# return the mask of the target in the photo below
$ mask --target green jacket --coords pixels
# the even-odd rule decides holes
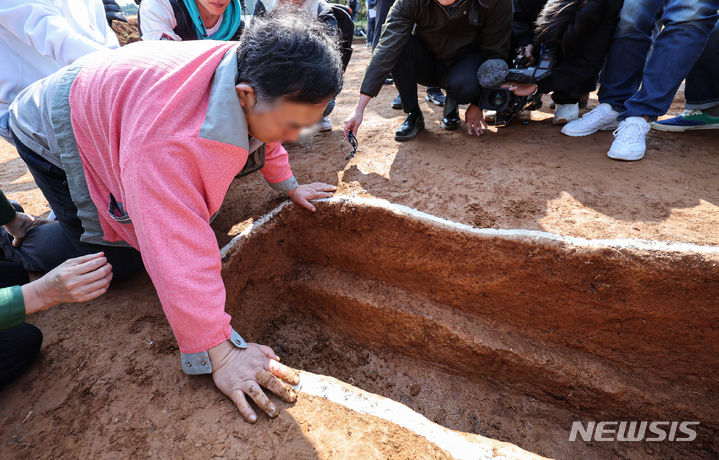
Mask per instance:
[[[24,322],[25,314],[25,309],[21,286],[14,286],[0,289],[0,330],[15,327],[20,325]],[[5,225],[12,221],[17,213],[2,191],[0,191],[0,225]]]
[[[484,60],[494,58],[509,59],[511,50],[512,20],[512,0],[460,0],[448,10],[434,0],[396,0],[386,20],[379,43],[366,70],[360,92],[374,98],[378,94],[384,81],[394,66],[411,34],[420,39],[436,59],[443,62],[451,63],[470,53],[480,54]]]
[[[0,226],[5,225],[11,222],[15,218],[16,212],[15,210],[2,191],[0,191]]]
[[[23,324],[25,317],[25,308],[22,289],[19,285],[0,289],[0,330],[12,328]]]

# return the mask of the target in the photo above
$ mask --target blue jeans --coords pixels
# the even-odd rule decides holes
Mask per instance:
[[[27,165],[35,181],[55,213],[58,220],[31,229],[19,248],[12,247],[12,236],[0,227],[0,257],[20,263],[28,271],[47,272],[68,259],[98,252],[104,252],[113,269],[113,281],[117,281],[128,277],[143,268],[140,253],[132,248],[90,244],[79,241],[83,231],[81,222],[77,215],[77,209],[70,195],[65,172],[47,161],[20,142],[13,134],[15,146],[20,156]]]
[[[691,109],[707,109],[719,105],[719,20],[711,33],[708,41],[699,59],[686,78],[685,96],[686,100],[686,108]]]
[[[600,102],[607,103],[620,113],[620,119],[632,116],[647,116],[653,119],[667,111],[679,86],[697,61],[718,18],[719,0],[625,0],[601,80],[599,95]],[[665,27],[656,39],[651,55],[647,58],[652,42],[652,30],[659,19]]]

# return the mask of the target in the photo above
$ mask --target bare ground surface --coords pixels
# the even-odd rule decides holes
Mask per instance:
[[[335,131],[304,139],[301,145],[288,146],[293,168],[301,182],[320,180],[338,185],[339,193],[382,198],[477,227],[534,229],[590,238],[643,238],[715,245],[719,243],[719,156],[716,131],[680,134],[650,132],[648,156],[642,161],[629,164],[606,159],[611,132],[575,139],[564,137],[551,123],[550,112],[536,112],[529,124],[517,123],[477,139],[463,133],[440,130],[441,109],[422,103],[429,129],[412,142],[397,144],[392,134],[403,118],[388,106],[396,91],[388,86],[370,105],[359,136],[361,146],[356,159],[347,161],[341,150],[340,121],[352,111],[369,52],[358,45],[334,114]],[[307,396],[291,407],[279,402],[282,412],[278,420],[268,421],[263,416],[255,427],[244,424],[230,402],[213,387],[210,377],[187,377],[181,373],[176,345],[148,277],[140,274],[135,279],[115,285],[104,297],[84,304],[57,306],[30,319],[44,331],[45,340],[39,361],[21,379],[0,393],[0,456],[26,458],[41,456],[128,456],[284,458],[441,458],[443,454],[432,444],[401,428]],[[284,199],[268,188],[258,174],[233,183],[214,227],[219,245],[223,245],[242,229],[245,221],[261,216]],[[4,143],[0,147],[0,188],[33,214],[44,214],[50,210],[14,149]],[[263,339],[283,348],[288,364],[324,371],[333,367],[308,360],[297,343],[282,344],[283,338],[321,342],[323,331],[314,328],[292,334],[293,321],[275,323],[276,335],[263,337],[242,328],[242,313],[235,315],[235,328],[256,340]],[[520,433],[511,440],[532,451],[532,439],[540,435],[508,416],[509,427],[489,428],[490,434],[501,439],[509,433]],[[385,392],[402,401],[412,378],[394,383],[403,389]],[[345,358],[331,342],[322,358],[339,361]],[[423,385],[410,406],[420,409],[427,386]],[[382,393],[381,378],[367,389]],[[681,95],[672,107],[672,114],[682,110]],[[372,355],[380,364],[390,351]],[[497,414],[479,414],[476,418],[492,420]],[[351,372],[339,372],[339,378],[352,378]],[[467,431],[468,420],[454,426]],[[493,407],[513,410],[500,402]],[[662,455],[650,448],[646,455]],[[314,225],[309,215],[305,225]]]

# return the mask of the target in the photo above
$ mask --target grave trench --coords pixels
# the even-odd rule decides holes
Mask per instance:
[[[223,275],[227,290],[227,305],[235,328],[249,340],[272,346],[288,365],[337,378],[368,391],[399,401],[445,427],[509,442],[541,455],[562,458],[649,458],[659,455],[710,457],[718,455],[719,399],[719,253],[704,247],[568,239],[535,232],[473,229],[378,200],[337,198],[319,204],[314,214],[287,204],[255,223],[223,249]],[[574,421],[653,420],[701,421],[694,442],[567,442]]]

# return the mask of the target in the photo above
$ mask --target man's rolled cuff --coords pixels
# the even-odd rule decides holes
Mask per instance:
[[[203,352],[191,353],[181,353],[182,368],[185,374],[191,375],[208,374],[212,373],[212,367],[208,351],[201,351]],[[244,339],[233,329],[229,341],[238,348],[247,348],[247,345]]]
[[[284,181],[277,183],[272,183],[268,182],[269,186],[278,191],[288,192],[294,189],[300,185],[294,176],[293,176],[288,179]]]

